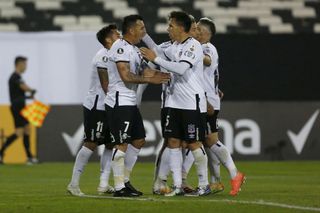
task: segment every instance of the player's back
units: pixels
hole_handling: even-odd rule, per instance
[[[207,55],[211,58],[211,62],[210,66],[205,66],[204,64],[204,84],[209,103],[214,106],[215,109],[220,109],[220,99],[218,91],[219,74],[218,65],[219,59],[217,51],[214,45],[208,42],[209,43],[202,44],[203,52],[203,54]]]
[[[104,92],[101,86],[101,85],[98,73],[98,68],[102,68],[103,69],[107,72],[107,66],[108,58],[107,53],[108,55],[108,50],[105,48],[101,48],[92,59],[92,66],[91,70],[90,83],[89,90],[85,97],[83,104],[86,108],[91,109],[94,107],[95,102],[97,102],[97,109],[101,110],[105,110],[104,103],[105,94]]]

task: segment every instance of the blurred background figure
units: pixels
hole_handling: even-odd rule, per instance
[[[15,132],[8,137],[4,144],[1,148],[0,153],[0,162],[2,165],[5,151],[14,141],[20,137],[23,137],[23,142],[27,157],[27,164],[31,165],[38,162],[37,158],[32,155],[30,149],[30,127],[29,123],[25,118],[21,116],[20,111],[25,107],[26,103],[26,99],[33,99],[36,90],[29,87],[24,81],[21,76],[25,71],[27,67],[27,58],[23,56],[17,56],[14,61],[15,69],[9,79],[9,89],[10,101],[11,105],[10,108],[14,121],[15,128]]]

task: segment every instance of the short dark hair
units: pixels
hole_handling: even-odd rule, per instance
[[[216,30],[216,28],[214,22],[210,19],[206,17],[205,18],[201,18],[199,21],[199,23],[204,25],[208,27],[213,37],[214,34],[215,36]]]
[[[135,25],[137,20],[139,20],[143,21],[143,20],[142,16],[134,14],[135,15],[129,15],[125,17],[124,18],[122,24],[122,34],[124,34],[128,33],[129,29],[130,28]]]
[[[172,11],[169,16],[169,19],[176,19],[174,20],[178,23],[177,24],[183,27],[185,32],[187,33],[189,32],[191,27],[192,21],[190,17],[186,12],[182,11]]]
[[[15,59],[14,64],[17,65],[19,63],[27,60],[27,57],[21,56],[17,56]]]
[[[109,24],[109,25],[104,27],[97,32],[96,36],[98,41],[104,46],[105,46],[105,38],[111,35],[112,30],[116,30],[117,28],[116,24]]]

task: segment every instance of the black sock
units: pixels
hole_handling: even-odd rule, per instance
[[[32,155],[30,151],[30,146],[29,135],[25,134],[23,136],[23,142],[27,156],[28,158],[32,158]]]
[[[7,147],[16,140],[18,136],[14,133],[15,134],[10,135],[7,139],[3,146],[2,147],[0,151],[0,155],[3,156],[3,154]]]

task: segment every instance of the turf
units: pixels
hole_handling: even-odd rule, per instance
[[[231,198],[228,194],[230,187],[226,171],[222,168],[222,177],[226,186],[225,191],[219,194],[196,198],[192,197],[165,197],[152,195],[151,190],[153,175],[153,163],[137,163],[131,180],[134,186],[146,193],[141,197],[149,200],[116,200],[108,198],[85,198],[69,196],[66,192],[66,187],[69,181],[73,164],[69,163],[44,163],[32,166],[18,165],[0,165],[0,213],[20,212],[61,212],[65,213],[72,212],[83,212],[87,213],[96,212],[165,212],[255,212],[303,212],[320,211],[320,162],[313,161],[303,162],[237,162],[238,168],[246,173],[248,178],[239,196]],[[99,163],[89,163],[81,180],[81,188],[84,193],[91,195],[96,195],[96,189],[99,178]],[[194,185],[197,183],[195,172],[193,168],[189,182]],[[309,207],[309,209],[299,209],[299,207]],[[287,204],[280,208],[279,204]]]

